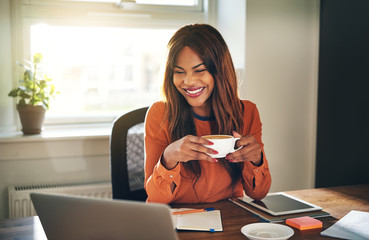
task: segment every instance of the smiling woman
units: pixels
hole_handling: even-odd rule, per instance
[[[213,202],[237,196],[242,196],[244,192],[252,198],[258,200],[264,197],[270,189],[271,178],[261,139],[261,123],[257,108],[252,102],[239,99],[237,79],[232,59],[226,43],[219,31],[209,24],[189,24],[176,31],[169,41],[168,46],[168,54],[163,85],[164,100],[153,103],[147,113],[145,121],[145,187],[148,197],[147,201],[169,203],[194,203]],[[218,154],[218,150],[213,149],[214,142],[201,136],[203,135],[232,135],[239,140],[232,143],[231,147],[236,144],[237,150],[215,159],[213,154]]]

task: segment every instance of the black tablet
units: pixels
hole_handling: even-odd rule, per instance
[[[305,212],[322,210],[322,208],[313,204],[307,202],[292,196],[282,192],[276,193],[269,193],[266,197],[259,201],[254,200],[248,197],[239,197],[240,200],[247,203],[268,213],[274,216],[278,216],[281,215],[298,213]]]

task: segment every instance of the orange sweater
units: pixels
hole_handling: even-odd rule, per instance
[[[249,162],[245,162],[242,171],[242,178],[232,189],[231,179],[227,171],[219,164],[200,160],[201,174],[196,183],[185,170],[182,164],[178,164],[174,169],[168,170],[160,163],[161,156],[165,149],[170,143],[170,135],[168,131],[168,124],[167,120],[163,120],[165,106],[163,102],[157,102],[152,105],[148,111],[145,122],[145,188],[148,195],[147,202],[176,203],[190,203],[213,202],[233,197],[243,196],[243,189],[248,196],[254,199],[261,199],[268,193],[271,183],[271,178],[265,154],[263,152],[263,164],[257,167]],[[244,108],[244,129],[241,135],[254,135],[256,139],[263,149],[263,144],[261,140],[261,124],[258,111],[255,105],[249,101],[243,100]],[[194,121],[196,126],[197,135],[200,136],[211,134],[210,125],[211,121],[201,120],[194,117]],[[172,194],[170,186],[173,181],[177,186]]]

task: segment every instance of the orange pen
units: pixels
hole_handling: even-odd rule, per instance
[[[172,213],[173,215],[184,214],[195,213],[199,212],[212,211],[216,209],[213,208],[207,208],[203,209],[199,209],[187,210],[174,212]]]

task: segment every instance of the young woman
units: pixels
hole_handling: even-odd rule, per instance
[[[147,112],[145,123],[145,188],[148,195],[147,201],[166,203],[190,203],[213,202],[233,197],[243,196],[243,192],[255,199],[262,199],[269,191],[271,179],[267,161],[263,149],[261,124],[258,111],[255,105],[249,101],[238,99],[237,81],[234,66],[227,45],[219,32],[210,25],[202,24],[186,25],[180,29],[173,35],[168,44],[169,52],[165,72],[163,87],[165,101],[154,103]],[[222,159],[214,159],[206,153],[216,153],[211,148],[212,142],[200,137],[212,134],[226,134],[242,138],[236,142],[236,146],[242,148]]]

